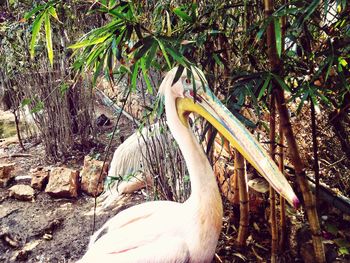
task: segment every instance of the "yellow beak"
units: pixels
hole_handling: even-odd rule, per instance
[[[299,201],[290,185],[275,163],[253,136],[244,126],[207,88],[205,92],[198,92],[196,95],[196,103],[191,92],[184,92],[184,98],[178,98],[176,102],[177,110],[179,118],[185,126],[188,126],[188,116],[192,111],[200,115],[208,121],[230,142],[233,147],[237,149],[252,166],[268,181],[275,190],[287,200],[290,204],[296,208],[299,206]]]

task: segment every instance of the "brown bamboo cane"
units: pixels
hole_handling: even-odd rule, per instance
[[[248,191],[246,179],[246,176],[245,161],[242,155],[236,150],[235,151],[235,157],[234,164],[238,180],[239,188],[240,213],[240,217],[239,228],[237,239],[237,245],[241,247],[245,245],[248,233],[249,219],[249,214]]]
[[[281,231],[279,241],[279,248],[281,252],[285,250],[286,246],[287,227],[286,226],[286,213],[285,200],[281,195],[280,198],[280,223]],[[284,137],[281,122],[279,122],[279,137],[280,135],[279,142],[279,168],[283,175],[284,173]]]
[[[271,262],[273,263],[277,262],[278,250],[278,232],[276,216],[276,194],[274,189],[270,186],[269,188],[270,198],[270,214],[271,236]],[[276,109],[274,95],[272,92],[271,96],[270,105],[270,130],[269,134],[270,150],[270,155],[273,160],[275,160],[276,145],[275,141],[276,135]]]
[[[316,262],[326,262],[322,240],[319,220],[315,204],[315,200],[305,176],[304,165],[301,159],[295,138],[291,126],[282,88],[277,85],[274,91],[277,103],[277,108],[279,113],[283,131],[288,144],[291,161],[295,168],[298,186],[299,186],[303,196],[306,211],[310,225],[315,253]],[[274,24],[271,22],[267,28],[267,37],[268,53],[270,64],[272,71],[276,72],[280,71],[281,60],[278,58],[275,43],[276,43],[275,38]],[[273,0],[264,0],[265,12],[266,18],[271,17],[273,10]]]

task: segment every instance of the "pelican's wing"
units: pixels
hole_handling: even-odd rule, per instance
[[[150,262],[166,262],[164,255],[173,255],[180,258],[185,259],[188,253],[187,245],[178,237],[182,236],[180,227],[187,224],[178,221],[185,219],[179,213],[182,204],[168,201],[155,201],[141,204],[122,211],[114,217],[107,221],[104,226],[93,235],[89,246],[88,251],[81,262],[94,262],[95,257],[104,259],[107,257],[116,260],[115,262],[129,262],[123,260],[133,253],[142,255],[139,262],[148,262],[143,260],[150,257]],[[172,244],[171,246],[166,245],[167,241],[170,236]],[[164,246],[163,252],[159,252],[159,248]],[[159,258],[159,261],[155,261],[155,257]],[[178,262],[186,262],[185,260]]]

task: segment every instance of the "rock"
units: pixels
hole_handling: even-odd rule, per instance
[[[15,185],[10,188],[9,191],[10,191],[9,194],[10,197],[13,197],[19,200],[26,201],[30,201],[34,200],[34,189],[28,185],[18,184],[20,185]]]
[[[41,190],[47,185],[49,177],[49,169],[41,167],[37,169],[31,171],[31,185],[34,189]]]
[[[82,191],[83,191],[90,195],[95,196],[99,195],[103,190],[103,183],[105,178],[106,178],[108,171],[108,167],[107,163],[102,169],[103,161],[99,161],[94,159],[89,156],[85,156],[84,161],[84,166],[81,172],[81,187]],[[102,174],[101,173],[101,168],[102,170]]]
[[[267,193],[269,190],[269,186],[268,182],[264,179],[260,177],[258,178],[252,179],[247,182],[248,186],[254,190],[259,193]]]
[[[25,183],[30,182],[31,178],[31,176],[29,175],[18,175],[20,176],[15,176],[14,179],[16,183],[21,183],[21,184]]]
[[[78,183],[79,171],[73,170],[68,168],[60,167],[56,167],[51,170],[49,177],[49,181],[46,187],[45,192],[49,194],[49,195],[53,197],[64,198],[68,198],[77,197],[78,193],[77,192],[78,188],[77,183]]]
[[[14,171],[15,164],[13,163],[9,163],[11,164],[0,164],[0,185],[1,187],[5,187],[9,184],[8,183],[14,176],[11,172],[13,169]]]
[[[96,125],[99,126],[109,126],[111,123],[110,119],[104,114],[101,114],[96,120]]]

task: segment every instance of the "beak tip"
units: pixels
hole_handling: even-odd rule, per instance
[[[298,198],[296,197],[294,197],[293,201],[293,205],[295,209],[298,209],[300,205],[300,202]]]

